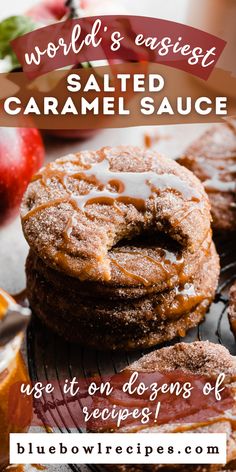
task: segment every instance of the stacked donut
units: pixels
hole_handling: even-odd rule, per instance
[[[132,349],[151,346],[185,334],[187,330],[201,321],[214,297],[219,275],[219,262],[211,236],[210,208],[208,198],[199,180],[187,169],[175,162],[150,151],[132,147],[105,148],[98,151],[86,151],[59,159],[47,165],[36,175],[26,191],[21,208],[23,230],[30,247],[26,267],[28,296],[33,311],[52,329],[70,341],[76,341],[100,349]]]

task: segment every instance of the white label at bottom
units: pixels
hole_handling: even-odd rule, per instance
[[[162,434],[156,433],[102,433],[86,433],[82,434],[76,433],[66,434],[56,433],[52,434],[44,433],[21,434],[11,433],[10,438],[10,464],[30,464],[34,463],[49,464],[66,464],[70,463],[83,464],[203,464],[226,464],[226,434],[204,433],[166,433]]]

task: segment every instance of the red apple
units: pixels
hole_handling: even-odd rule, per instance
[[[38,3],[25,13],[33,19],[37,21],[42,22],[46,24],[50,22],[51,24],[52,20],[59,20],[66,14],[68,10],[65,6],[65,1],[63,0],[45,0],[40,3]]]
[[[33,175],[42,165],[45,153],[43,143],[40,135],[37,129],[27,128],[0,128],[0,226],[4,225],[17,214],[23,195],[30,180]]]

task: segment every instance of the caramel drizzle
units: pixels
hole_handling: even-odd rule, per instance
[[[146,286],[149,285],[149,281],[143,277],[139,275],[129,271],[126,269],[120,264],[111,256],[111,260],[114,265],[118,267],[118,268],[123,274],[128,276],[128,277],[138,281],[139,282]]]
[[[163,254],[165,263],[173,263],[182,264],[183,262],[183,258],[181,255],[178,260],[178,258],[175,253],[162,248],[160,250]],[[137,255],[143,257],[150,262],[155,264],[159,264],[159,262],[153,257],[149,255],[143,253],[137,250],[133,250],[129,248],[125,248],[125,252],[124,250],[123,252],[133,255],[131,254]]]
[[[0,320],[4,317],[8,308],[8,302],[5,297],[1,292],[0,290]]]
[[[176,221],[173,223],[173,227],[177,227],[182,221],[190,215],[197,210],[202,214],[203,214],[203,206],[202,202],[200,202],[195,205],[195,206],[191,208],[186,212],[185,211],[183,215],[180,219],[178,215],[180,214],[182,210],[179,210],[179,211],[175,213],[175,217]]]
[[[4,317],[6,313],[8,308],[12,308],[15,303],[14,299],[6,292],[2,289],[0,287],[0,320]]]
[[[42,210],[57,206],[62,203],[67,203],[71,200],[67,197],[63,198],[61,198],[53,200],[49,202],[46,202],[41,204],[36,207],[34,207],[28,212],[24,215],[23,216],[23,221],[27,221],[30,217],[34,216],[40,212]]]
[[[194,283],[186,283],[182,288],[178,286],[175,290],[176,290],[176,300],[178,304],[181,309],[181,311],[190,311],[198,304],[203,300],[205,299],[205,295],[203,294],[197,293],[196,289],[195,288]],[[174,308],[175,307],[171,307],[171,312],[172,310],[173,314],[178,314],[178,307]]]
[[[175,294],[174,298],[171,303],[166,302],[164,298],[162,303],[157,305],[155,309],[156,313],[160,316],[166,319],[166,313],[168,313],[168,318],[172,319],[176,319],[184,313],[188,313],[194,309],[205,297],[203,294],[198,293],[195,289],[194,283],[187,283],[182,286],[177,286],[175,289]],[[181,335],[180,331],[178,335]]]
[[[181,289],[178,285],[175,289],[177,297],[178,296],[186,296],[190,297],[194,296],[194,297],[196,296],[196,292],[195,289],[194,284],[188,283],[186,283]]]
[[[68,242],[69,244],[70,240],[70,236],[74,226],[75,214],[73,214],[68,220],[68,221],[63,232],[63,235],[64,243]]]
[[[46,187],[50,181],[54,178],[56,178],[67,191],[66,180],[66,173],[57,169],[51,164],[50,164],[32,177],[32,182],[39,180],[41,181],[42,185]],[[47,172],[44,171],[47,169]]]
[[[50,164],[44,168],[34,177],[33,181],[40,180],[45,187],[52,178],[56,178],[63,186],[69,194],[67,201],[74,201],[78,210],[83,210],[87,204],[95,204],[100,203],[113,205],[115,201],[127,204],[132,204],[138,209],[145,210],[146,206],[146,201],[155,193],[160,194],[161,191],[169,190],[180,194],[187,200],[200,201],[200,196],[194,189],[187,187],[185,183],[177,176],[173,174],[157,174],[153,171],[141,172],[119,172],[111,171],[109,167],[109,160],[105,159],[92,165],[88,168],[80,172],[76,172],[68,170],[59,170]],[[85,195],[74,196],[68,189],[67,180],[70,177],[79,181],[83,180],[88,183],[95,185],[97,188],[90,191]],[[35,212],[50,206],[55,204],[56,200],[52,202],[48,202],[35,208]],[[110,190],[115,187],[115,191]],[[60,203],[60,199],[57,199],[58,203]],[[29,211],[25,216],[30,213]]]
[[[159,261],[153,257],[143,253],[137,250],[132,250],[126,247],[124,252],[123,250],[122,253],[127,253],[133,255],[133,254],[141,257],[145,259],[163,270],[168,277],[169,273],[168,267],[166,267],[166,263],[168,266],[171,262],[172,265],[179,266],[179,270],[181,270],[183,265],[183,257],[180,255],[179,260],[175,253],[161,248],[161,252],[163,253],[163,257],[162,261]],[[149,281],[141,276],[135,273],[129,271],[116,260],[114,256],[110,254],[110,257],[113,264],[118,267],[119,270],[125,275],[131,278],[140,282],[144,285],[149,286]]]

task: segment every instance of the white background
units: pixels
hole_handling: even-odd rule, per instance
[[[93,464],[150,464],[154,463],[171,464],[226,464],[226,433],[185,433],[183,442],[183,433],[170,433],[160,434],[154,432],[149,434],[135,433],[89,433],[81,435],[75,434],[56,434],[50,435],[46,433],[42,434],[10,434],[10,456],[12,464],[18,463],[21,459],[23,463],[53,463],[57,464],[66,463],[84,464],[88,463]],[[218,454],[209,454],[208,452],[207,447],[218,447]],[[89,456],[84,452],[89,447],[95,448]],[[37,447],[44,448],[45,452],[43,455],[37,452]],[[107,446],[113,447],[109,454],[105,452]],[[173,447],[173,453],[169,454],[167,453],[169,446]],[[64,452],[60,454],[60,442],[64,447]],[[121,447],[122,454],[116,452],[116,447]],[[101,444],[101,450],[99,453],[96,445]],[[127,446],[131,447],[132,454],[126,450]],[[31,445],[33,453],[29,453],[29,442]],[[137,444],[139,444],[141,453],[137,453]],[[74,455],[72,451],[74,446],[78,452]],[[49,453],[50,447],[53,447],[54,453]],[[18,446],[20,445],[19,449],[22,453],[18,454]],[[160,452],[160,446],[163,450]]]

